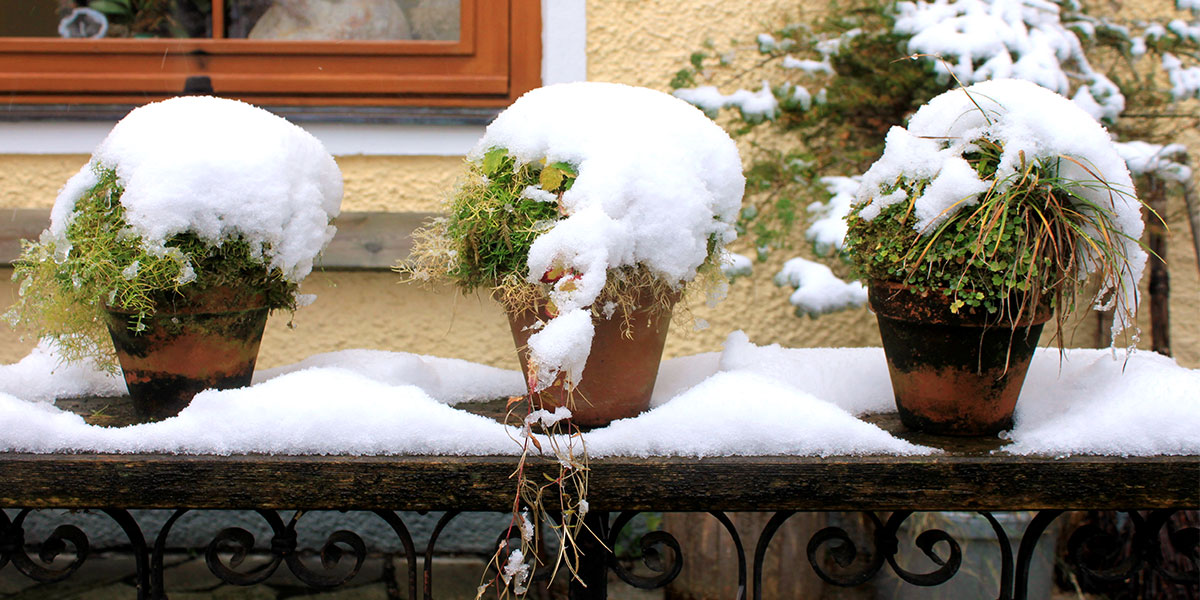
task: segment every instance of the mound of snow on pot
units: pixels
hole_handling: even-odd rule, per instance
[[[737,237],[734,228],[745,185],[737,147],[726,132],[689,103],[658,91],[611,83],[583,82],[549,86],[528,92],[497,117],[467,158],[478,162],[491,148],[502,147],[521,164],[537,161],[566,162],[576,166],[579,173],[572,187],[561,198],[563,217],[533,242],[528,258],[529,282],[536,283],[551,268],[572,270],[579,278],[563,278],[551,294],[561,319],[590,324],[590,307],[606,284],[608,269],[641,265],[662,280],[680,286],[693,279],[709,253],[710,239],[722,246]],[[576,382],[585,365],[591,337],[577,327],[548,326],[530,338],[531,360],[539,366],[538,380],[548,385],[559,371],[570,373]]]
[[[164,251],[166,242],[179,233],[191,232],[214,246],[239,237],[264,254],[264,263],[271,268],[279,268],[290,281],[299,281],[311,271],[314,258],[337,231],[329,222],[339,212],[343,191],[342,177],[334,160],[317,138],[282,118],[241,101],[189,95],[138,107],[120,121],[95,151],[90,162],[71,178],[57,197],[48,232],[62,249],[68,248],[65,235],[75,203],[98,182],[97,168],[114,169],[124,190],[120,199],[130,228],[150,251]]]
[[[887,135],[884,154],[862,177],[862,183],[856,195],[856,204],[865,204],[859,215],[871,220],[887,206],[907,199],[903,189],[886,193],[900,180],[930,182],[914,205],[914,229],[928,233],[963,208],[977,204],[979,196],[990,191],[1001,194],[1019,180],[1024,168],[1037,161],[1058,162],[1058,176],[1075,195],[1111,214],[1111,220],[1123,237],[1114,240],[1115,250],[1123,256],[1128,266],[1103,283],[1097,298],[1105,298],[1115,289],[1116,316],[1112,336],[1133,325],[1132,316],[1138,304],[1138,284],[1148,256],[1138,243],[1143,227],[1141,208],[1126,164],[1103,127],[1077,104],[1029,81],[1011,79],[988,81],[940,94],[916,112],[906,128],[893,127]],[[987,139],[999,143],[1004,149],[994,179],[982,180],[963,156],[975,149],[974,140]],[[1094,272],[1097,259],[1090,246],[1084,246],[1082,268]],[[1082,213],[1095,210],[1088,206],[1076,206]]]

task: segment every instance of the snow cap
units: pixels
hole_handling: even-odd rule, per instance
[[[1037,161],[1058,161],[1058,177],[1067,182],[1072,193],[1112,213],[1110,219],[1123,236],[1112,240],[1127,264],[1116,276],[1103,282],[1097,298],[1106,298],[1116,289],[1117,316],[1114,320],[1114,335],[1130,326],[1138,301],[1138,285],[1148,256],[1138,243],[1143,227],[1141,208],[1125,160],[1121,157],[1107,131],[1083,109],[1061,95],[1025,80],[1004,79],[984,82],[943,93],[919,109],[906,128],[895,127],[888,133],[884,155],[864,174],[856,198],[862,218],[873,219],[888,204],[905,199],[903,190],[884,193],[900,180],[930,180],[922,196],[915,200],[913,228],[928,233],[965,206],[977,204],[979,196],[993,187],[993,180],[983,181],[962,156],[974,148],[974,141],[985,138],[999,143],[1003,149],[995,177],[994,192],[1001,193],[1019,179],[1018,170]],[[1084,247],[1083,269],[1094,273],[1097,259],[1090,247]],[[1094,210],[1084,205],[1080,211]]]
[[[299,281],[311,271],[314,258],[337,231],[329,221],[339,213],[343,190],[342,176],[333,158],[315,137],[281,117],[240,101],[204,96],[185,96],[149,104],[133,110],[117,124],[93,154],[92,159],[61,189],[52,212],[49,234],[65,242],[65,233],[76,202],[97,183],[96,168],[114,169],[124,190],[121,200],[129,226],[151,252],[162,249],[171,237],[189,231],[214,246],[239,236],[257,250],[265,250],[264,263],[270,268],[279,268],[290,281]]]
[[[563,314],[578,318],[593,303],[606,284],[608,269],[641,264],[663,281],[679,286],[693,279],[709,254],[710,237],[723,245],[737,237],[733,226],[740,209],[745,182],[736,145],[724,130],[687,102],[655,90],[611,83],[579,82],[542,87],[526,93],[495,119],[467,158],[478,162],[490,148],[504,147],[519,165],[535,161],[566,162],[578,167],[578,177],[560,201],[566,216],[533,242],[528,258],[529,282],[537,282],[551,268],[567,269],[577,274],[571,289],[555,290],[551,298]],[[530,338],[533,361],[543,368],[538,380],[549,384],[560,369],[580,377],[590,345],[590,335],[549,342],[555,331],[579,331],[579,327],[549,327]],[[571,350],[571,344],[586,343],[582,351]]]

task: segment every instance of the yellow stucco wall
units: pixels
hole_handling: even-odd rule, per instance
[[[285,314],[271,318],[259,363],[261,367],[292,363],[315,353],[351,348],[373,348],[461,358],[504,367],[516,367],[505,319],[493,302],[475,297],[462,298],[449,289],[430,291],[403,285],[391,273],[316,272],[304,285],[303,291],[319,295],[316,303],[297,312],[292,330]],[[608,0],[588,3],[588,76],[591,80],[620,82],[665,89],[670,77],[707,38],[719,41],[776,24],[760,22],[760,14],[795,14],[794,1]],[[793,347],[878,345],[873,317],[863,309],[812,319],[795,317],[786,301],[787,292],[769,282],[777,265],[759,266],[753,279],[735,283],[727,300],[713,309],[694,302],[694,315],[708,322],[708,329],[695,331],[690,320],[681,317],[674,323],[666,354],[676,356],[716,350],[731,331],[743,328],[756,343],[777,343]],[[343,210],[435,211],[450,191],[462,165],[459,157],[390,157],[338,156],[346,183]],[[1176,357],[1184,365],[1200,368],[1200,284],[1188,228],[1177,204],[1169,212],[1174,235],[1171,250],[1173,335]],[[0,208],[50,206],[59,187],[86,162],[86,155],[28,156],[0,155]],[[0,364],[19,360],[33,343],[0,328]],[[7,269],[0,269],[0,308],[10,303],[14,292]],[[1091,344],[1091,327],[1084,325],[1077,329],[1074,345]]]

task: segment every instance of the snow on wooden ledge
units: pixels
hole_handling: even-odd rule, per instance
[[[461,360],[373,350],[349,350],[314,356],[293,366],[260,371],[253,386],[235,390],[202,392],[179,416],[155,423],[108,429],[86,424],[80,416],[53,407],[52,398],[85,395],[121,395],[124,390],[120,378],[95,371],[88,365],[61,365],[44,345],[17,364],[0,366],[0,451],[212,454],[501,455],[518,453],[517,430],[460,409],[454,405],[524,393],[521,374]],[[895,410],[886,365],[880,348],[795,349],[753,345],[741,331],[730,334],[723,351],[673,359],[662,364],[652,411],[585,434],[590,456],[692,456],[773,455],[821,456],[878,454],[921,455],[939,452],[897,438],[858,416]],[[1060,356],[1056,350],[1044,349],[1035,356],[1017,410],[1006,453],[1052,455],[1200,455],[1200,370],[1186,369],[1155,353],[1115,354],[1111,350],[1073,349]]]

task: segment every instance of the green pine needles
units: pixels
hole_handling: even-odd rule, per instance
[[[254,253],[247,242],[234,238],[213,246],[191,233],[178,234],[166,242],[166,251],[151,251],[125,221],[125,209],[119,201],[124,190],[113,168],[96,167],[98,182],[76,202],[63,240],[45,233],[38,242],[24,242],[22,255],[14,264],[14,279],[19,285],[19,299],[6,317],[14,324],[55,341],[62,359],[68,362],[90,358],[109,368],[116,368],[104,318],[106,306],[131,314],[129,327],[136,332],[145,329],[144,320],[163,306],[186,303],[190,295],[214,287],[229,285],[242,289],[249,295],[265,295],[268,308],[295,310],[297,284],[286,280],[279,269],[267,270],[263,253]]]

